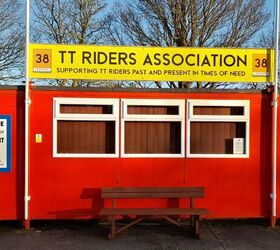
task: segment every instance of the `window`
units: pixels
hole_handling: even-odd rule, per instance
[[[83,98],[54,98],[54,113],[53,136],[53,153],[54,157],[118,157],[118,145],[119,117],[119,99],[105,99]]]
[[[127,99],[122,101],[122,133],[121,154],[125,157],[184,157],[184,123],[185,105],[183,100],[139,99],[138,100]]]
[[[244,158],[249,157],[249,101],[243,100],[188,100],[188,107],[187,138],[187,156],[192,157],[228,158]]]

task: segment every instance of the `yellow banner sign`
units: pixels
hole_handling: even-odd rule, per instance
[[[190,48],[160,47],[133,47],[111,46],[73,45],[54,45],[30,44],[30,62],[29,73],[31,78],[62,79],[82,79],[105,80],[128,80],[151,81],[176,81],[221,82],[272,82],[274,77],[273,69],[274,51],[265,49],[240,49],[218,48]]]

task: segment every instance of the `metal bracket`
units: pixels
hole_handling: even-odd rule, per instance
[[[31,99],[25,99],[25,104],[29,104],[30,106],[31,102]]]
[[[30,201],[31,200],[31,196],[30,195],[26,197],[24,197],[25,200]]]
[[[24,199],[26,201],[30,201],[31,200],[31,196],[29,195],[27,196],[25,196]]]
[[[278,107],[278,100],[273,101],[271,102],[271,106],[273,106],[274,108],[274,106]]]
[[[270,198],[274,200],[276,199],[276,194],[270,193]]]

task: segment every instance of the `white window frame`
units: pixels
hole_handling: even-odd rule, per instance
[[[122,108],[121,131],[121,157],[126,158],[185,158],[185,145],[184,141],[185,137],[185,100],[181,99],[171,99],[173,100],[165,99],[122,99],[121,102]],[[125,121],[135,121],[152,122],[156,121],[169,122],[181,122],[181,154],[161,154],[157,153],[153,154],[131,154],[125,153]],[[128,114],[127,110],[130,105],[135,106],[133,105],[140,106],[178,106],[179,110],[178,115],[162,115],[132,114]]]
[[[58,158],[72,158],[70,157],[77,158],[117,158],[119,155],[119,99],[103,98],[53,98],[53,157]],[[57,153],[57,122],[60,121],[115,121],[115,153],[113,154],[83,153]],[[64,104],[73,105],[112,105],[112,114],[80,114],[60,113],[60,105]]]
[[[187,137],[186,141],[187,155],[188,158],[249,158],[250,132],[250,100],[215,100],[199,99],[201,100],[195,99],[191,99],[187,101],[187,106],[188,110],[187,117]],[[190,126],[191,122],[245,122],[246,126],[245,150],[245,154],[190,154]],[[203,107],[208,106],[223,107],[221,106],[230,107],[244,107],[244,115],[195,115],[193,112],[194,106],[201,106]]]

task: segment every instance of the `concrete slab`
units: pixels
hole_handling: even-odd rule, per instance
[[[113,241],[107,240],[108,227],[105,225],[96,221],[35,221],[31,222],[32,230],[26,231],[20,227],[19,223],[11,222],[0,222],[0,249],[21,249],[37,249],[68,249],[104,249],[135,250],[139,249],[143,250],[148,249],[244,249],[280,249],[280,227],[271,228],[268,221],[262,220],[221,220],[217,221],[203,221],[201,229],[201,240],[192,239],[191,230],[183,230],[173,225],[168,224],[164,222],[144,222],[122,233]]]

